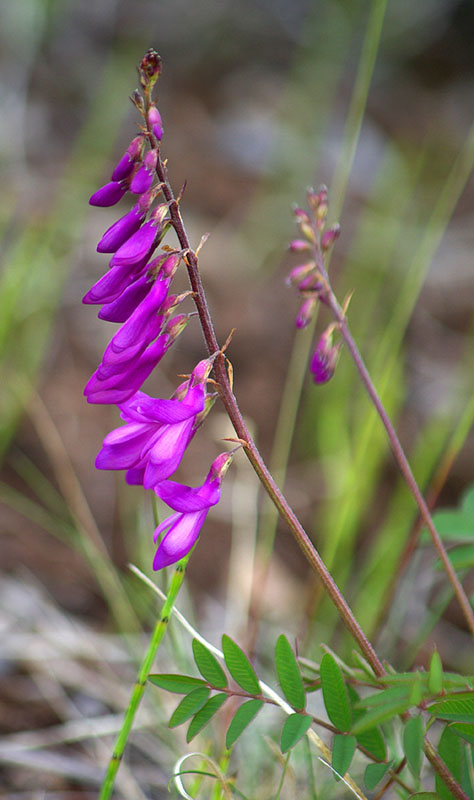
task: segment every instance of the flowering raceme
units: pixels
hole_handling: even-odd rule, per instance
[[[171,282],[187,252],[164,245],[159,256],[153,257],[165,234],[173,224],[169,196],[153,206],[162,193],[163,184],[158,179],[157,168],[162,168],[159,151],[163,130],[160,112],[150,100],[150,90],[160,71],[159,57],[150,51],[142,61],[140,75],[147,103],[136,93],[133,101],[143,117],[142,133],[134,138],[112,172],[111,180],[93,194],[89,201],[92,206],[112,207],[129,192],[136,196],[135,205],[106,230],[97,246],[98,252],[112,254],[108,270],[89,290],[83,298],[83,303],[100,305],[99,318],[121,324],[104,351],[100,364],[87,383],[84,392],[89,403],[117,404],[125,424],[108,434],[96,459],[97,469],[126,470],[126,482],[151,488],[177,512],[156,529],[155,538],[167,530],[155,556],[154,569],[159,569],[181,559],[194,545],[210,507],[219,501],[221,481],[232,459],[232,454],[224,453],[215,460],[203,485],[195,489],[168,480],[178,467],[189,443],[211,409],[215,396],[206,389],[214,357],[199,362],[188,379],[180,385],[170,399],[153,398],[141,390],[142,385],[188,323],[191,315],[183,313],[172,315],[191,292],[178,295],[169,294]]]

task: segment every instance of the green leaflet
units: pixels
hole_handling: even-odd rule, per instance
[[[226,675],[214,655],[200,642],[196,639],[193,639],[192,646],[195,663],[200,673],[206,681],[217,688],[226,688],[228,684]]]
[[[147,679],[155,685],[168,691],[180,694],[186,694],[196,688],[204,686],[204,681],[195,677],[176,674],[150,674]]]
[[[466,752],[465,747],[461,739],[450,728],[447,724],[441,736],[438,747],[438,752],[441,757],[456,780],[466,792],[467,796],[472,796],[472,792],[468,791],[470,782],[468,766],[466,762]],[[453,796],[440,777],[436,774],[435,779],[436,790],[443,800],[453,800]]]
[[[410,706],[409,699],[404,702],[400,702],[385,706],[373,708],[357,720],[352,727],[351,733],[358,736],[361,733],[370,729],[384,722],[397,716],[407,710]]]
[[[228,728],[226,735],[226,747],[229,749],[256,715],[264,704],[263,700],[252,699],[244,703],[239,707]]]
[[[205,727],[227,699],[228,695],[224,693],[220,693],[209,698],[202,708],[195,714],[189,725],[186,737],[187,742],[189,742]]]
[[[423,720],[419,715],[409,720],[404,727],[403,736],[403,749],[409,766],[415,775],[419,776],[423,759],[423,749],[424,731]]]
[[[430,705],[428,708],[429,713],[438,718],[450,721],[474,723],[474,693],[469,693],[465,692],[446,696],[443,700]]]
[[[296,714],[289,715],[285,721],[281,735],[281,752],[285,753],[293,747],[294,747],[307,731],[311,725],[312,721],[310,716],[294,713]]]
[[[324,704],[329,718],[333,725],[341,731],[346,732],[350,729],[352,721],[352,713],[347,691],[341,671],[335,660],[330,654],[326,653],[321,660],[320,669],[320,674]]]
[[[372,791],[383,778],[391,766],[393,762],[391,761],[387,763],[378,764],[369,764],[366,768],[364,775],[364,781],[365,785],[369,791]]]
[[[469,743],[474,744],[474,724],[464,723],[455,723],[450,726],[450,730],[455,732],[459,736]]]
[[[222,647],[227,668],[234,679],[240,687],[250,694],[260,694],[260,686],[255,672],[247,657],[238,645],[228,636],[225,633],[222,637]]]
[[[181,724],[198,711],[206,702],[210,694],[210,690],[206,687],[202,687],[193,690],[183,698],[171,716],[169,723],[169,727],[174,727]]]
[[[277,641],[275,649],[275,661],[277,674],[281,689],[287,700],[295,709],[304,710],[306,703],[306,697],[300,671],[295,657],[290,644],[285,636],[281,634]]]
[[[441,659],[437,650],[435,650],[432,655],[430,661],[428,684],[429,689],[432,694],[439,694],[443,688],[443,675]]]
[[[356,738],[353,736],[341,735],[335,735],[333,740],[332,761],[332,768],[343,777],[348,770],[354,754],[356,746]]]

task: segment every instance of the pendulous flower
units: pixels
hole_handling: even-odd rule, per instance
[[[154,558],[153,567],[155,571],[177,562],[190,552],[196,542],[210,508],[219,502],[221,489],[221,482],[233,458],[234,453],[225,452],[218,456],[214,461],[202,487],[194,488],[171,481],[166,481],[155,486],[155,493],[176,512],[164,520],[155,530],[154,537],[155,543],[161,534],[165,534],[159,545]]]

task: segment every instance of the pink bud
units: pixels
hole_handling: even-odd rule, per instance
[[[317,298],[318,297],[314,295],[305,299],[301,307],[298,315],[296,319],[296,325],[298,329],[302,329],[306,327],[312,319],[316,303]]]
[[[151,129],[153,134],[158,141],[161,141],[163,134],[163,128],[161,115],[156,106],[152,106],[148,112],[148,124]]]
[[[334,243],[340,234],[340,224],[335,224],[330,228],[325,231],[321,238],[321,249],[326,252]]]
[[[338,361],[341,342],[333,346],[332,342],[334,326],[331,324],[323,333],[318,342],[311,362],[310,369],[313,374],[314,383],[321,384],[328,382],[333,376]]]

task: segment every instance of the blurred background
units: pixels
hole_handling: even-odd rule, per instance
[[[96,241],[117,217],[117,209],[91,209],[88,196],[105,182],[135,132],[137,119],[128,97],[136,87],[136,67],[148,46],[156,47],[164,61],[158,94],[165,130],[162,148],[175,192],[187,181],[182,210],[193,246],[210,231],[199,261],[219,341],[237,328],[228,353],[234,368],[235,393],[265,458],[282,468],[285,445],[271,455],[275,432],[294,429],[289,407],[278,421],[283,386],[297,401],[312,330],[294,344],[297,301],[284,280],[294,260],[285,250],[294,233],[291,205],[304,203],[306,187],[324,182],[333,187],[334,210],[343,228],[330,265],[340,300],[354,288],[349,317],[351,326],[410,456],[423,489],[429,486],[440,507],[457,507],[473,479],[472,395],[473,309],[474,6],[470,0],[392,0],[386,4],[340,0],[95,0],[5,0],[0,5],[0,125],[2,261],[0,283],[0,453],[1,457],[0,644],[0,789],[7,797],[93,798],[133,681],[135,664],[121,634],[137,635],[136,659],[160,604],[127,566],[132,561],[151,577],[153,510],[138,488],[125,486],[122,475],[95,471],[94,460],[105,434],[119,423],[115,408],[87,405],[81,393],[113,331],[80,299],[107,267],[107,258],[96,253]],[[347,354],[343,352],[334,380],[318,388],[305,376],[285,484],[288,497],[383,656],[400,668],[426,664],[435,641],[447,668],[467,670],[470,658],[464,624],[429,547],[419,546],[396,591],[393,581],[417,518],[413,502],[400,484],[387,447]],[[223,501],[214,511],[190,563],[184,607],[214,643],[222,631],[245,638],[265,666],[265,653],[282,629],[305,644],[307,654],[318,660],[321,640],[349,654],[351,647],[283,524],[276,530],[263,504],[263,547],[257,547],[258,482],[242,456],[227,480]],[[139,784],[149,786],[148,797],[164,797],[174,752],[145,714],[141,726],[152,727],[159,745],[140,729],[132,752]],[[230,430],[219,405],[188,451],[176,479],[198,486]],[[178,340],[147,388],[165,397],[206,352],[196,322]],[[357,149],[357,115],[364,103],[360,64],[376,52],[377,25],[384,21]],[[124,769],[123,796],[140,797],[136,786]],[[330,322],[322,312],[318,331]]]

